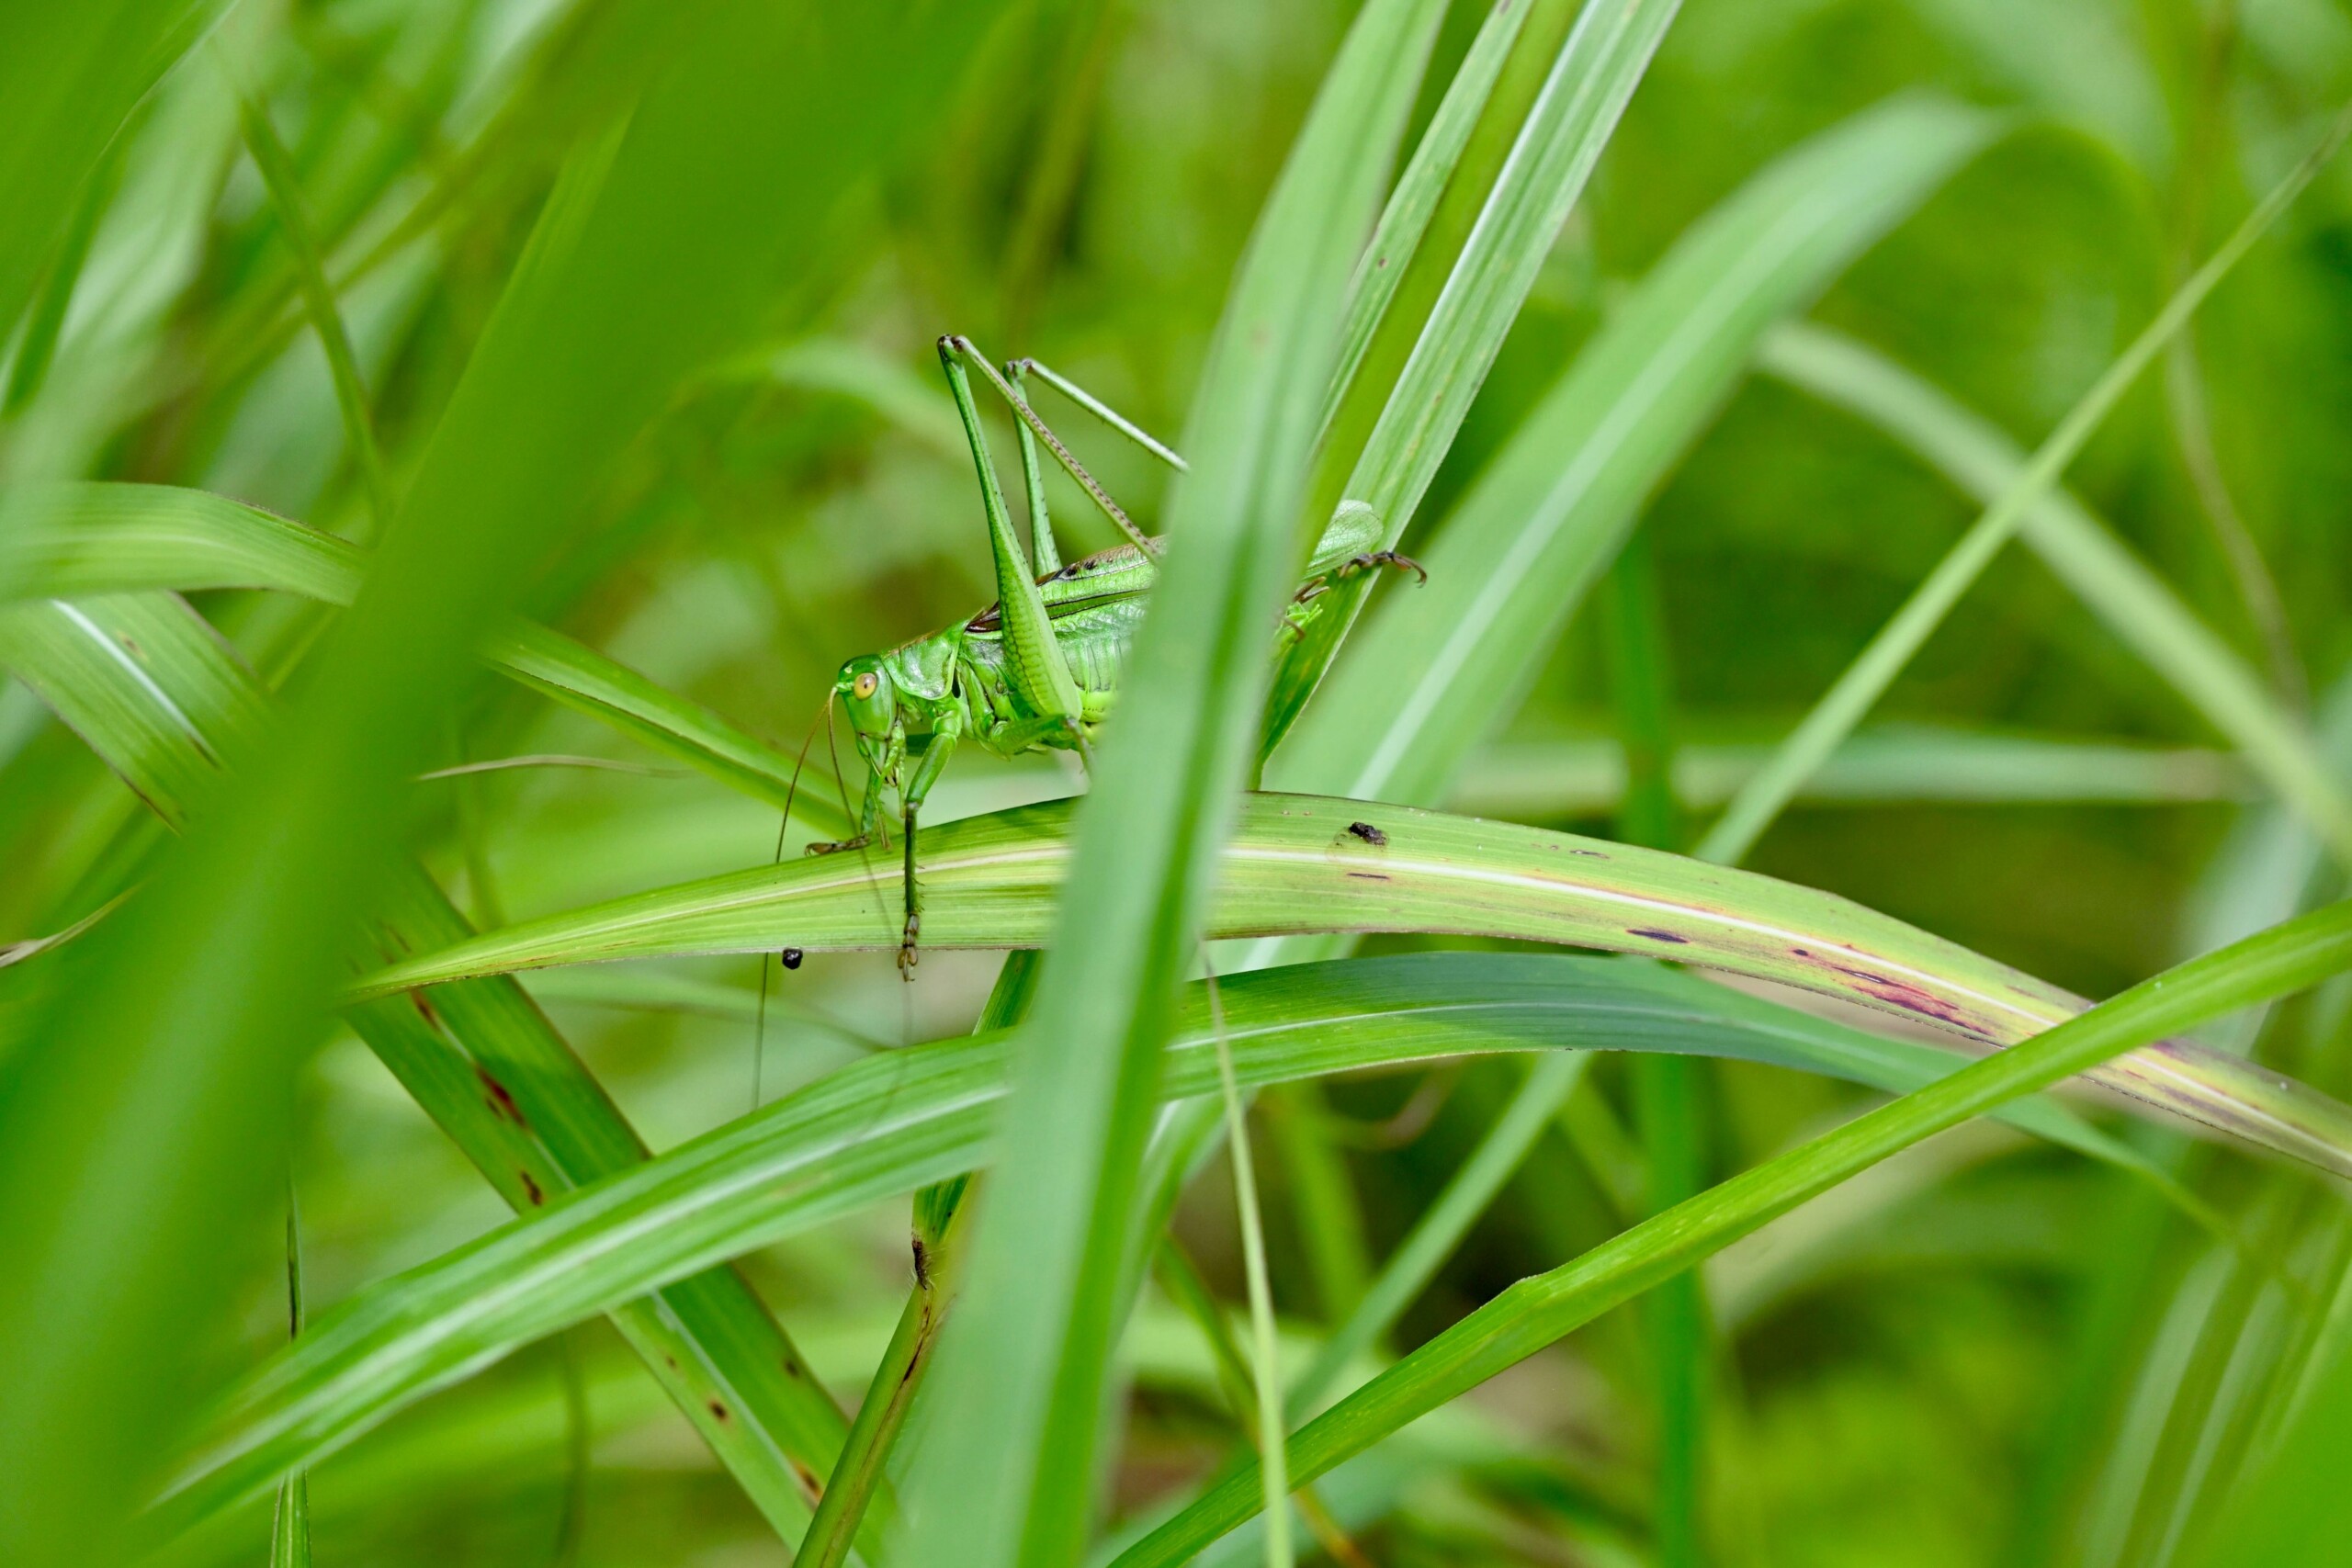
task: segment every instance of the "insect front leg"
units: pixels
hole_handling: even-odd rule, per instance
[[[919,958],[918,944],[921,922],[921,902],[917,862],[918,814],[931,786],[944,772],[962,732],[960,715],[943,716],[901,791],[903,856],[902,905],[905,914],[899,964],[903,979],[910,980]]]
[[[859,815],[857,830],[854,836],[843,840],[810,842],[803,854],[814,856],[863,849],[871,841],[878,824],[885,768],[870,765],[868,779]],[[893,736],[890,750],[894,755],[899,745],[899,737]]]

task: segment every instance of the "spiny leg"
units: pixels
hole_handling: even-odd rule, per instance
[[[1059,464],[1125,536],[1148,556],[1160,554],[1158,544],[1141,531],[1038,415],[965,336],[949,333],[939,340],[940,355],[953,379],[966,364],[973,367],[1001,396],[1022,423],[1035,434]],[[978,428],[967,419],[967,431]]]
[[[1031,372],[1148,452],[1181,473],[1189,471],[1188,465],[1179,454],[1075,383],[1037,360],[1026,357],[1012,362],[1007,370],[1017,387],[1023,373]]]
[[[1422,585],[1428,581],[1428,572],[1417,560],[1395,551],[1383,549],[1356,555],[1340,565],[1335,571],[1336,576],[1345,578],[1385,566],[1401,572],[1411,572]]]
[[[879,773],[869,769],[869,777],[859,815],[857,830],[853,837],[838,841],[813,841],[803,850],[806,856],[818,856],[862,849],[871,842],[876,829],[883,784]]]
[[[910,981],[920,955],[918,948],[921,922],[921,897],[917,872],[918,815],[931,786],[944,772],[961,735],[953,719],[934,732],[901,790],[901,818],[903,833],[902,900],[904,918],[899,964],[902,977]]]

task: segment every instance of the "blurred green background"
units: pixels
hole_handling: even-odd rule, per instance
[[[624,452],[529,593],[563,630],[788,749],[804,734],[841,660],[941,626],[994,597],[978,500],[930,344],[944,330],[1048,361],[1158,433],[1179,429],[1240,246],[1352,7],[1317,0],[1036,0],[1005,9],[910,155],[828,221],[826,259],[777,291],[772,335],[731,345]],[[1781,152],[1899,91],[1926,87],[2013,112],[2012,130],[1844,274],[1812,313],[1924,375],[2031,446],[2352,93],[2352,12],[2339,0],[1687,0],[1408,537],[1425,537],[1623,295],[1689,226]],[[363,539],[371,517],[277,213],[240,136],[234,82],[254,94],[290,152],[396,479],[412,472],[571,147],[631,89],[646,15],[611,0],[342,0],[240,6],[141,103],[84,199],[87,257],[44,365],[19,342],[8,389],[8,458],[17,470],[196,485]],[[2109,1170],[1982,1127],[1931,1143],[1720,1258],[1706,1274],[1719,1333],[1703,1501],[1711,1556],[1728,1564],[1941,1564],[2164,1562],[2211,1431],[2256,1304],[2222,1299],[2209,1246]],[[1750,865],[1850,897],[2090,996],[2104,995],[2240,929],[2281,830],[2222,742],[2026,551],[2011,549],[1903,674],[1840,773],[1771,829]],[[2352,705],[2331,701],[2352,646],[2352,164],[2333,168],[2199,315],[2192,350],[2143,380],[2070,474],[2078,494],[2348,754]],[[1973,517],[1976,506],[1878,433],[1765,375],[1749,378],[1645,509],[1667,634],[1686,836],[1847,664]],[[311,1477],[322,1562],[462,1564],[782,1562],[783,1549],[601,1322],[530,1350],[402,1416]],[[1409,1464],[1334,1502],[1381,1564],[1645,1562],[1654,1440],[1642,1344],[1619,1313],[1418,1429]],[[503,682],[447,724],[445,763],[550,754],[612,761],[463,774],[423,786],[418,835],[459,905],[488,925],[767,859],[775,814]],[[302,1081],[294,1168],[314,1306],[487,1230],[507,1211],[356,1040],[337,1039]],[[1260,1122],[1278,1304],[1304,1325],[1331,1314],[1349,1242],[1305,1234],[1285,1125],[1308,1120],[1344,1152],[1371,1257],[1393,1244],[1479,1138],[1521,1070],[1486,1062],[1268,1097]],[[602,971],[553,975],[529,987],[657,1150],[741,1113],[751,1101],[759,969],[743,959],[672,964],[617,995]],[[0,942],[53,932],[101,903],[155,834],[141,804],[20,685],[0,691]],[[1606,1063],[1406,1322],[1407,1344],[1616,1229],[1625,1195],[1604,1154],[1633,1115],[1619,1066]],[[1459,809],[1611,833],[1622,788],[1601,616],[1583,614],[1454,799]],[[763,1093],[771,1099],[865,1052],[967,1028],[996,960],[940,953],[902,987],[888,955],[823,955],[768,981]],[[854,1400],[905,1292],[906,1216],[894,1205],[747,1259],[761,1291],[844,1399]],[[1132,1335],[1117,1506],[1136,1508],[1213,1466],[1231,1440],[1204,1352],[1157,1301]],[[1729,1174],[1850,1112],[1860,1091],[1763,1067],[1708,1068],[1708,1171]],[[222,592],[198,605],[260,671],[284,669],[315,627],[299,606]],[[933,798],[942,818],[1069,792],[1069,773],[968,754]],[[220,1367],[243,1366],[283,1334],[276,1231],[250,1228],[242,1341],[217,1347]],[[1239,1298],[1239,1261],[1220,1166],[1188,1197],[1179,1231],[1223,1295]],[[2325,997],[2270,1020],[2264,1048],[2341,1093],[2336,1010]],[[1131,448],[1078,425],[1074,443],[1141,522],[1159,517],[1164,479]],[[2193,1179],[2233,1199],[2261,1186],[2247,1161],[2162,1145]],[[0,1054],[14,1050],[40,984],[33,964],[0,970]],[[1485,10],[1453,6],[1419,108],[1424,118]],[[1073,487],[1059,486],[1066,550],[1114,542]],[[571,1375],[585,1387],[587,1467],[575,1465]],[[260,1522],[207,1551],[257,1562]]]

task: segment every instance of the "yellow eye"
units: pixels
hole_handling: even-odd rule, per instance
[[[853,683],[853,694],[859,699],[870,698],[875,693],[878,685],[878,677],[873,671],[860,672]]]

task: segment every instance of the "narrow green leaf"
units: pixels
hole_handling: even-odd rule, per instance
[[[1735,1178],[1624,1232],[1555,1271],[1522,1280],[1380,1374],[1292,1437],[1289,1457],[1298,1480],[1312,1478],[1598,1316],[1902,1148],[2164,1034],[2188,1028],[2239,1007],[2303,989],[2352,965],[2352,902],[2330,907],[2154,977],[2038,1038],[1984,1059]],[[1157,1568],[1183,1562],[1251,1514],[1259,1501],[1255,1465],[1228,1479],[1117,1559],[1118,1568]]]
[[[2266,197],[2201,267],[2177,288],[2154,319],[2066,413],[2023,468],[1783,742],[1771,762],[1744,786],[1694,852],[1701,858],[1732,864],[1743,859],[1803,781],[1853,728],[2058,479],[2138,377],[2182,328],[2214,288],[2289,207],[2352,131],[2352,105],[2348,105],[2317,147]],[[2331,794],[2325,813],[2313,820],[2342,863],[2352,866],[2352,809]]]
[[[601,1087],[517,985],[471,983],[351,1009],[347,1020],[418,1102],[517,1212],[645,1157],[647,1150]],[[180,601],[151,593],[0,609],[0,663],[31,685],[166,821],[177,825],[217,780],[216,757],[237,742],[250,743],[270,720],[266,697],[216,635]],[[683,1412],[780,1531],[792,1532],[806,1521],[813,1478],[838,1450],[845,1423],[814,1380],[791,1372],[802,1359],[743,1280],[723,1269],[669,1287],[658,1297],[616,1305],[615,1322]],[[392,899],[379,917],[380,957],[465,940],[473,931],[430,877],[413,863],[395,874]]]
[[[1519,1167],[1564,1102],[1582,1080],[1589,1057],[1579,1053],[1538,1058],[1516,1095],[1388,1258],[1355,1311],[1334,1332],[1288,1391],[1283,1408],[1290,1419],[1299,1419],[1319,1408],[1324,1395],[1359,1356],[1375,1348],[1420,1293]]]
[[[1182,447],[1193,464],[1173,492],[1167,565],[1126,667],[1135,672],[1095,764],[1070,885],[1049,946],[1009,1119],[1009,1156],[978,1215],[967,1302],[942,1336],[933,1423],[909,1484],[910,1560],[991,1567],[1075,1562],[1091,1526],[1103,1367],[1125,1301],[1118,1288],[1174,989],[1193,955],[1197,917],[1262,699],[1266,630],[1313,542],[1302,499],[1321,396],[1338,349],[1345,280],[1369,227],[1443,7],[1433,0],[1372,0],[1357,16],[1255,229],[1207,357]]]
[[[10,217],[0,235],[0,340],[14,328],[73,211],[76,197],[131,109],[223,7],[210,0],[90,0],[89,4],[11,6],[0,11],[0,209]]]
[[[193,818],[188,835],[138,898],[66,954],[73,972],[42,1019],[44,1050],[17,1057],[0,1123],[0,1348],[1,1559],[29,1568],[118,1556],[138,1493],[196,1394],[194,1352],[211,1339],[229,1300],[235,1251],[217,1245],[217,1226],[254,1211],[280,1159],[295,1068],[328,1027],[334,986],[400,836],[405,791],[480,644],[607,475],[607,467],[686,378],[764,323],[778,276],[820,270],[831,214],[919,127],[997,6],[970,5],[784,13],[744,0],[710,8],[681,59],[654,82],[622,131],[588,152],[553,199],[451,397],[364,594],[315,653],[292,722],[232,766],[241,786]],[[0,276],[0,301],[12,316],[20,293]],[[58,149],[28,144],[8,157],[54,158]]]
[[[1638,507],[1733,387],[1763,328],[1812,299],[1856,254],[1904,217],[1985,142],[1998,122],[1945,101],[1906,97],[1855,117],[1779,159],[1683,237],[1527,419],[1424,553],[1430,584],[1389,598],[1268,769],[1275,787],[1424,802],[1442,798],[1469,750],[1499,722],[1634,522]]]
[[[16,492],[19,524],[0,536],[0,606],[14,599],[84,598],[141,590],[270,589],[346,606],[357,596],[368,570],[368,555],[344,540],[266,512],[199,491],[123,483],[48,485]],[[715,714],[554,630],[527,621],[512,621],[486,643],[486,655],[514,679],[738,790],[778,807],[793,798],[795,815],[819,835],[846,833],[840,808],[821,788],[790,792],[796,761]]]
[[[1830,894],[1626,845],[1408,808],[1310,797],[1247,795],[1226,851],[1209,925],[1218,937],[1403,931],[1454,932],[1634,952],[1788,984],[1938,1028],[1975,1051],[2025,1039],[2080,1009],[2079,998]],[[724,874],[533,921],[389,967],[365,981],[362,995],[547,965],[689,953],[896,947],[901,924],[893,895],[855,865],[808,860]],[[1070,802],[1054,802],[925,829],[921,860],[927,946],[1034,946],[1047,940],[1069,863]],[[2328,1168],[2352,1170],[2352,1111],[2302,1086],[2188,1043],[2169,1043],[2102,1067],[2098,1082],[2150,1105]],[[1376,846],[1349,829],[1360,821],[1386,840]]]
[[[755,1113],[551,1204],[485,1238],[361,1293],[314,1323],[300,1345],[265,1367],[230,1401],[173,1485],[170,1518],[198,1517],[265,1490],[285,1468],[312,1462],[402,1405],[521,1345],[707,1265],[985,1163],[997,1146],[1008,1081],[1009,1030],[866,1057]],[[1955,1058],[1928,1045],[1883,1039],[1653,965],[1577,956],[1452,953],[1345,961],[1235,976],[1222,988],[1238,1079],[1245,1085],[1477,1052],[1576,1049],[1686,1051],[1772,1063],[1902,1091],[1951,1072]],[[1184,993],[1159,1097],[1213,1094],[1217,1075],[1204,998],[1197,986]],[[2118,1158],[2116,1146],[2052,1102],[2011,1106],[2012,1119],[2043,1136]]]
[[[2272,792],[2314,826],[2352,819],[2352,807],[2304,727],[2284,708],[2254,671],[2074,495],[2055,486],[2036,500],[2020,523],[2022,538],[2110,631],[2173,685],[2214,729],[2230,739]],[[1988,503],[2015,487],[2026,466],[2025,453],[1997,427],[1873,349],[1815,326],[1790,324],[1769,337],[1759,354],[1759,367],[1872,423],[1913,450],[1963,491]]]
[[[1680,0],[1593,0],[1579,11],[1501,167],[1340,493],[1369,504],[1384,524],[1384,546],[1396,545],[1439,469],[1545,258],[1679,7]],[[1273,682],[1261,754],[1271,754],[1311,695],[1360,609],[1373,579],[1367,574],[1335,585],[1319,619],[1283,653]],[[1487,58],[1475,48],[1464,67],[1487,65]],[[1416,185],[1399,193],[1408,201],[1420,198]]]

